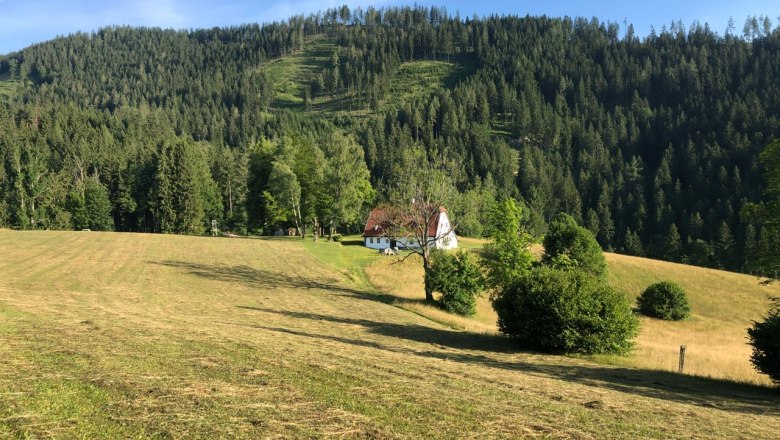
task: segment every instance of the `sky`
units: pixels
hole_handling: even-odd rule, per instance
[[[102,0],[0,0],[0,54],[19,50],[29,45],[79,31],[90,32],[109,25],[149,26],[180,29],[208,28],[256,22],[263,23],[284,19],[297,14],[306,14],[346,4],[352,7],[382,7],[406,5],[445,6],[450,14],[460,13],[461,17],[497,15],[532,15],[597,17],[601,21],[625,22],[632,23],[638,36],[648,35],[652,25],[658,31],[673,21],[682,20],[687,27],[696,20],[708,23],[714,31],[723,34],[730,16],[734,18],[739,33],[746,17],[754,15],[768,15],[775,26],[780,18],[780,1],[776,0],[658,0],[639,2],[628,0],[581,0],[513,1],[463,0],[415,1],[393,0],[298,0]]]

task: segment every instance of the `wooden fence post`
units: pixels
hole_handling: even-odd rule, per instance
[[[685,345],[681,345],[680,347],[679,362],[679,371],[677,371],[681,374],[683,374],[684,370],[685,356],[687,346]]]

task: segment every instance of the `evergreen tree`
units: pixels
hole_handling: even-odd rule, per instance
[[[638,234],[629,228],[626,233],[624,249],[625,253],[629,255],[640,256],[640,257],[644,256],[644,249],[640,238]]]
[[[682,253],[682,244],[680,235],[677,227],[673,222],[669,227],[664,240],[664,251],[663,258],[669,261],[680,261]]]
[[[727,223],[722,222],[718,230],[717,243],[716,247],[718,252],[717,257],[719,264],[722,268],[731,268],[732,266],[735,248],[735,240]]]

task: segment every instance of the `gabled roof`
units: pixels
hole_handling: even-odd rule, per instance
[[[394,222],[390,220],[392,215],[389,212],[389,208],[374,208],[370,213],[363,232],[363,237],[381,237],[385,236],[387,231],[392,228]],[[438,213],[429,220],[428,229],[428,237],[435,237],[436,235],[440,217],[442,213],[446,213],[446,209],[441,205],[438,209]],[[414,224],[414,219],[409,219],[406,223],[406,227],[410,227]]]
[[[389,222],[381,220],[385,218],[384,211],[378,208],[374,208],[370,213],[364,228],[363,237],[379,237],[384,236],[385,232],[384,231],[390,226]]]

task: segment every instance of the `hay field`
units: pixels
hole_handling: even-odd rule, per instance
[[[501,337],[458,331],[387,303],[388,297],[369,292],[351,265],[381,261],[379,256],[360,247],[282,239],[238,239],[86,232],[0,232],[0,437],[61,438],[356,438],[551,437],[576,438],[772,438],[780,429],[780,395],[765,388],[592,362],[588,360],[514,352]]]
[[[766,376],[758,374],[749,362],[751,347],[747,344],[746,330],[754,320],[760,320],[768,309],[770,296],[780,296],[780,284],[762,285],[760,279],[747,275],[616,254],[606,253],[610,284],[627,294],[632,304],[645,288],[655,282],[669,280],[679,283],[687,291],[693,315],[685,321],[671,322],[642,317],[640,334],[635,353],[630,358],[606,357],[599,360],[622,365],[677,372],[680,345],[687,345],[685,373],[763,385],[771,384]],[[366,268],[369,279],[380,289],[391,293],[399,298],[399,302],[405,307],[459,328],[488,333],[496,333],[496,316],[487,297],[479,298],[477,315],[470,319],[455,317],[413,300],[424,297],[422,269],[419,262],[410,260],[401,265],[386,259]],[[466,248],[476,249],[468,240]]]

